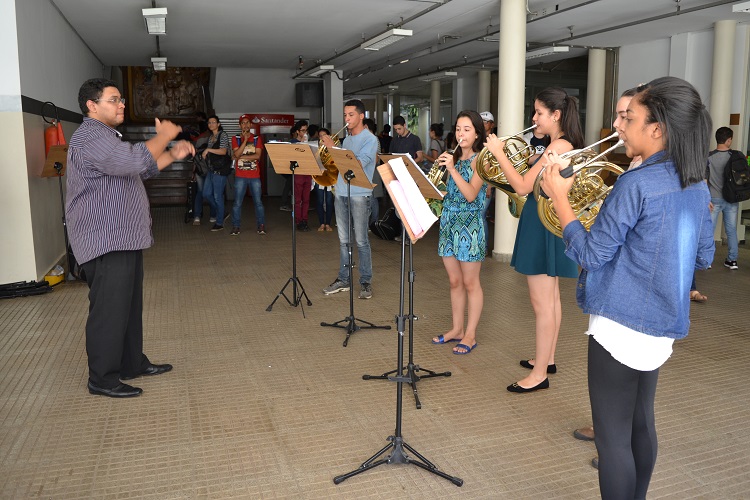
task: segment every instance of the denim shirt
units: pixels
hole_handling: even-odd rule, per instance
[[[603,316],[639,332],[657,337],[684,338],[689,330],[690,286],[695,269],[706,269],[713,260],[714,251],[713,230],[709,209],[710,195],[705,182],[698,182],[683,189],[674,163],[661,151],[648,159],[638,168],[621,174],[613,187],[589,233],[578,220],[565,226],[563,234],[567,255],[582,267],[577,290],[578,304],[585,313]]]

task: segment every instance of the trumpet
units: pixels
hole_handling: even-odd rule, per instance
[[[593,148],[600,144],[610,141],[619,136],[617,132],[607,137],[581,149],[568,152],[560,155],[560,159],[571,159],[570,165],[560,171],[561,176],[566,178],[578,174],[571,189],[568,194],[568,199],[575,214],[586,230],[590,230],[606,198],[609,194],[617,178],[625,171],[620,167],[606,160],[606,154],[621,146],[625,142],[620,139],[611,147],[600,153],[593,152]],[[538,212],[540,220],[547,229],[558,237],[562,237],[562,228],[552,202],[541,187],[541,179],[546,166],[540,172],[535,180],[533,194],[538,202]]]
[[[447,188],[447,181],[448,173],[445,166],[440,164],[438,159],[436,159],[429,171],[427,177],[430,181],[439,190],[444,192]],[[427,198],[425,199],[435,215],[439,217],[442,212],[442,200]],[[446,152],[452,155],[460,146],[463,138],[459,138],[456,147],[450,150],[446,150]]]
[[[485,147],[479,153],[476,166],[477,172],[484,181],[506,193],[508,197],[509,212],[517,219],[520,215],[527,197],[518,195],[510,185],[505,175],[500,167],[498,159]],[[519,174],[524,175],[529,169],[528,160],[534,153],[534,149],[522,139],[523,134],[537,127],[535,124],[511,136],[500,137],[505,143],[503,151],[513,167]]]
[[[319,139],[318,146],[318,154],[321,161],[326,170],[321,174],[312,176],[316,183],[323,187],[332,186],[337,182],[338,174],[338,169],[335,164],[333,159],[326,146]],[[331,137],[336,147],[341,147],[341,141],[338,136],[343,131],[348,127],[345,125]]]

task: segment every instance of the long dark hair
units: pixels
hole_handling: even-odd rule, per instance
[[[477,138],[472,146],[472,151],[477,152],[481,150],[486,139],[484,128],[483,121],[479,113],[473,110],[464,110],[457,115],[453,130],[455,131],[458,119],[465,117],[470,119],[477,134]],[[459,161],[461,154],[461,148],[456,147],[453,154],[454,164]],[[453,142],[456,142],[455,136]]]
[[[646,123],[660,123],[665,143],[665,151],[676,167],[683,188],[704,180],[706,160],[708,155],[712,122],[709,114],[701,100],[699,93],[690,83],[675,77],[660,77],[638,88],[638,94],[633,98],[647,109]]]
[[[584,147],[584,137],[581,129],[579,113],[578,98],[568,95],[564,89],[557,87],[552,87],[542,90],[534,99],[541,102],[550,112],[561,111],[561,129],[565,137],[572,145],[574,149],[579,149]]]

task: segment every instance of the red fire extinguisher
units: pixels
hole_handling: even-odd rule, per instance
[[[51,125],[45,129],[44,137],[45,141],[45,155],[48,155],[50,148],[56,145],[65,145],[66,143],[61,124],[59,120],[57,107],[52,102],[45,102],[42,106],[42,110],[46,104],[53,106],[55,113],[55,119],[49,121],[42,112],[42,116],[45,122]]]

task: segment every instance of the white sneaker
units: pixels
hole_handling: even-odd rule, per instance
[[[215,223],[217,219],[215,218],[217,217],[211,217],[209,220],[210,223]]]
[[[201,222],[201,219],[196,217],[193,221],[193,226],[200,226]]]

